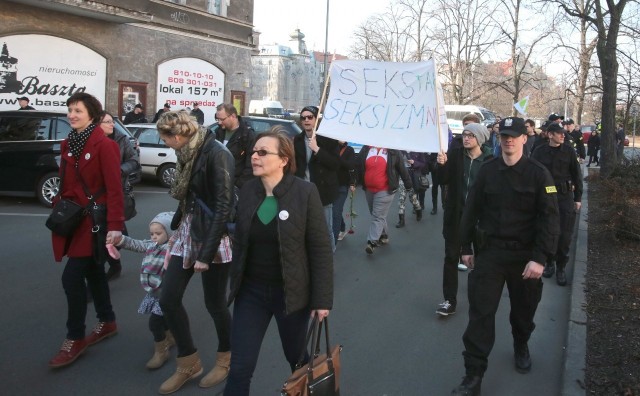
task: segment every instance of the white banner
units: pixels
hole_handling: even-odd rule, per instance
[[[215,122],[216,107],[223,102],[225,77],[223,72],[212,64],[197,58],[177,58],[162,63],[158,67],[157,97],[156,110],[161,109],[165,103],[169,103],[173,111],[188,108],[193,108],[193,102],[198,102],[200,108],[205,114],[205,126]]]
[[[96,52],[76,42],[53,36],[33,34],[24,34],[1,37],[2,51],[0,55],[0,110],[16,110],[20,107],[16,98],[25,96],[30,99],[30,105],[37,110],[59,111],[67,112],[66,100],[76,92],[86,92],[95,96],[104,106],[105,100],[106,70],[106,59]]]
[[[448,130],[441,87],[437,81],[435,64],[432,60],[424,62],[409,63],[380,62],[368,60],[357,61],[347,60],[332,61],[330,81],[330,91],[324,111],[318,134],[336,139],[374,146],[418,152],[431,152],[446,151],[448,144]]]

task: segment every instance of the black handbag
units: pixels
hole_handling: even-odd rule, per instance
[[[136,216],[137,213],[136,208],[136,204],[133,192],[125,192],[124,195],[124,211],[125,221],[129,220]]]
[[[418,178],[419,184],[419,188],[426,191],[430,186],[430,183],[427,175],[424,175],[420,174]]]
[[[283,385],[281,392],[281,396],[339,396],[340,356],[342,349],[342,345],[337,345],[332,348],[330,346],[327,317],[321,323],[315,316],[308,332],[304,348],[295,370]],[[326,353],[320,355],[320,342],[323,324],[325,329]],[[312,342],[311,347],[312,357],[306,365],[301,364],[305,357],[307,352],[306,348],[311,338]]]
[[[52,212],[47,219],[45,225],[53,232],[61,236],[67,237],[72,235],[75,230],[79,225],[86,213],[86,209],[85,208],[70,200],[66,199],[60,199],[54,206]]]
[[[94,197],[90,192],[79,172],[78,168],[75,168],[84,191],[89,200],[88,206],[84,207],[69,199],[61,198],[54,206],[51,213],[45,223],[46,227],[58,235],[65,237],[71,236],[75,231],[82,221],[83,217],[89,213],[94,205],[95,200],[101,196],[104,192],[104,187]],[[60,185],[58,194],[61,194],[63,190],[63,185],[66,168],[66,165],[64,165],[61,172]],[[106,224],[106,213],[105,215],[105,226]]]

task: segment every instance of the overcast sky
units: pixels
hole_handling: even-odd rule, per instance
[[[325,42],[326,0],[254,0],[254,21],[255,29],[261,32],[260,44],[288,44],[289,36],[296,28],[300,29],[305,36],[306,48],[324,52]],[[372,14],[382,12],[389,3],[389,0],[329,0],[329,28],[328,51],[348,55],[351,44],[352,33],[360,23],[364,21]]]

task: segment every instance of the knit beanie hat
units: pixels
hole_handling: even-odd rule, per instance
[[[175,213],[176,212],[163,212],[161,213],[160,213],[154,217],[150,224],[157,223],[163,226],[169,237],[174,233],[171,229],[171,222]]]
[[[463,132],[466,131],[470,132],[474,134],[479,145],[484,144],[489,138],[489,132],[486,126],[476,123],[472,123],[464,126]]]

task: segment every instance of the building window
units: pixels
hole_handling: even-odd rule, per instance
[[[178,4],[185,5],[186,5],[186,0],[166,0],[166,1]]]
[[[227,16],[227,8],[230,4],[230,0],[207,0],[207,11],[210,13],[221,16]]]

